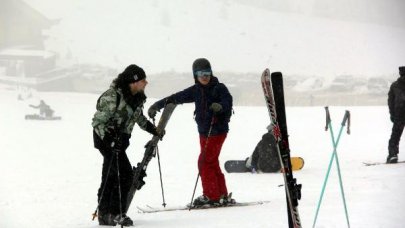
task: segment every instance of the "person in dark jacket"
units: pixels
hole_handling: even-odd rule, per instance
[[[280,171],[281,167],[276,147],[276,143],[274,138],[270,131],[263,134],[262,139],[258,143],[255,148],[251,156],[246,159],[246,166],[250,171],[254,173],[259,172],[267,173],[278,172]],[[266,129],[269,130],[270,126]]]
[[[203,191],[203,195],[197,198],[193,201],[194,206],[200,206],[206,204],[216,204],[220,203],[224,204],[228,203],[232,199],[228,199],[228,191],[226,185],[225,178],[221,170],[218,159],[221,151],[222,146],[229,130],[228,124],[232,113],[233,100],[231,95],[226,86],[218,81],[217,77],[213,75],[210,62],[204,58],[200,58],[195,60],[192,67],[195,84],[183,90],[158,101],[149,108],[148,113],[151,118],[154,118],[157,112],[163,108],[166,103],[170,103],[181,104],[195,102],[195,120],[197,124],[200,137],[200,153],[198,161],[198,167],[202,182]]]
[[[129,226],[133,225],[133,221],[127,216],[120,213],[125,213],[127,196],[133,179],[133,170],[127,155],[126,150],[130,144],[129,140],[135,123],[142,129],[156,136],[163,137],[156,128],[143,114],[143,109],[146,98],[144,91],[147,84],[145,73],[143,69],[135,65],[129,65],[111,84],[110,88],[101,95],[97,102],[97,110],[92,120],[94,145],[100,152],[103,157],[102,174],[102,180],[98,192],[98,219],[100,225],[116,225],[117,223],[124,226]],[[119,182],[117,169],[119,172]],[[121,203],[119,199],[121,196]]]
[[[48,118],[51,118],[53,116],[54,110],[52,110],[48,104],[46,104],[44,100],[40,100],[40,104],[35,106],[36,105],[28,105],[33,108],[39,109],[40,113],[40,116]]]
[[[398,163],[399,144],[400,140],[405,124],[405,66],[400,66],[399,71],[400,77],[396,81],[392,83],[388,95],[388,104],[390,116],[391,121],[393,122],[393,126],[391,136],[389,141],[387,163]]]

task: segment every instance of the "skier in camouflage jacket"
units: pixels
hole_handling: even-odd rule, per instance
[[[129,65],[112,83],[109,89],[100,96],[97,102],[97,109],[92,121],[94,145],[100,152],[103,156],[102,179],[98,192],[99,212],[99,225],[116,225],[117,222],[115,218],[126,208],[126,201],[129,189],[132,182],[133,174],[132,167],[126,154],[126,150],[129,145],[129,140],[136,122],[141,129],[160,137],[164,136],[158,132],[156,128],[143,114],[143,110],[146,99],[144,92],[145,87],[147,84],[145,73],[143,69],[135,65]],[[124,214],[123,225],[132,225],[133,223],[131,219]],[[116,158],[118,158],[118,162],[120,178],[119,182],[117,180],[117,165]],[[121,210],[119,199],[119,183],[121,189]]]
[[[399,67],[399,71],[400,77],[396,81],[392,83],[388,95],[388,103],[390,115],[390,118],[393,123],[392,133],[389,142],[388,151],[389,149],[389,154],[387,158],[387,163],[395,163],[398,161],[399,145],[400,140],[405,124],[405,66],[401,66],[403,67]]]

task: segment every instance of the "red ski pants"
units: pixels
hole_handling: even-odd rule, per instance
[[[200,144],[201,150],[198,162],[198,166],[202,182],[203,194],[211,200],[219,200],[221,195],[227,196],[228,194],[224,175],[221,170],[218,159],[223,144],[227,135],[226,133],[224,134],[207,137],[200,135]]]

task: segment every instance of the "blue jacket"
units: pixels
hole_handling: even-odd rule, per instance
[[[211,132],[211,135],[217,135],[229,132],[229,123],[232,113],[233,99],[226,86],[222,83],[220,83],[216,77],[212,76],[208,85],[204,86],[197,82],[192,86],[163,99],[160,100],[155,103],[159,110],[163,108],[166,103],[173,103],[180,104],[195,102],[195,120],[198,126],[199,135],[207,136],[209,131],[212,119],[214,120]],[[214,116],[213,112],[209,108],[213,102],[222,104],[222,111]]]

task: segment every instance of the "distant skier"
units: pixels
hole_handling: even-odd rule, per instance
[[[145,73],[143,69],[135,65],[129,65],[126,69],[115,78],[111,84],[109,89],[102,94],[97,102],[97,110],[92,120],[94,145],[100,152],[103,156],[102,179],[98,193],[99,211],[98,219],[100,225],[116,225],[118,223],[124,226],[129,226],[133,225],[133,221],[127,216],[124,213],[120,221],[120,213],[125,210],[127,197],[133,178],[133,170],[126,153],[133,128],[136,123],[144,130],[156,136],[163,137],[157,130],[155,126],[143,115],[143,106],[146,100],[144,90],[147,84]],[[115,151],[119,151],[118,158],[120,179],[117,181],[118,177],[116,155]],[[118,199],[121,194],[121,203]],[[121,193],[119,193],[119,185],[121,189]]]
[[[269,173],[274,172],[279,172],[281,168],[280,162],[277,151],[276,147],[276,143],[274,138],[270,131],[270,126],[267,127],[268,132],[263,135],[261,140],[257,144],[251,156],[246,159],[246,166],[250,171],[254,173],[259,172]]]
[[[151,118],[155,117],[156,113],[164,107],[165,103],[171,103],[180,104],[195,102],[195,118],[200,136],[200,153],[198,161],[198,167],[202,182],[203,191],[203,195],[194,200],[193,205],[198,206],[209,204],[226,204],[232,199],[228,199],[228,192],[224,176],[219,165],[219,156],[223,144],[229,130],[228,124],[230,120],[232,109],[233,99],[226,86],[218,81],[217,77],[214,76],[209,61],[204,58],[199,58],[194,61],[192,67],[195,84],[183,90],[156,102],[148,109],[148,114]]]
[[[40,113],[40,116],[48,118],[52,118],[53,116],[54,110],[51,109],[49,105],[44,102],[44,100],[40,100],[40,104],[35,106],[36,105],[28,105],[33,108],[39,109]]]
[[[389,163],[398,163],[399,144],[400,140],[405,124],[405,66],[400,66],[399,71],[400,77],[396,81],[392,83],[388,95],[388,105],[390,114],[390,118],[393,123],[392,133],[389,142],[388,151],[389,153],[386,162]]]

